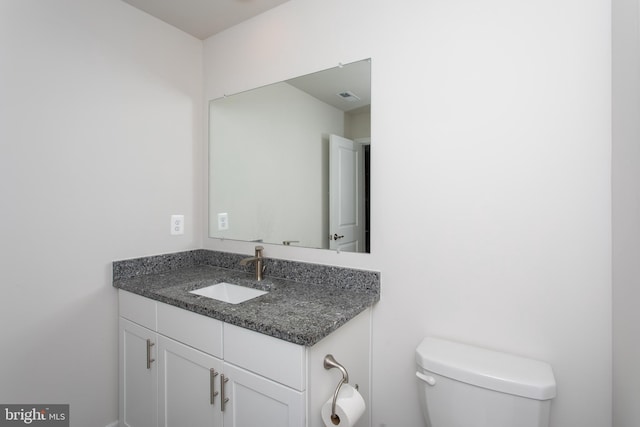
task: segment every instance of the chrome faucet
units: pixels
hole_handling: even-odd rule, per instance
[[[263,278],[263,274],[265,267],[264,263],[264,259],[261,252],[265,249],[261,246],[255,246],[255,256],[242,259],[240,262],[240,265],[245,266],[251,262],[255,262],[255,280],[260,282]]]

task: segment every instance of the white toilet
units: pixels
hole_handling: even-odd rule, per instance
[[[556,396],[556,383],[550,364],[534,360],[431,337],[426,337],[416,349],[417,373],[422,411],[428,427],[548,427],[551,400]]]

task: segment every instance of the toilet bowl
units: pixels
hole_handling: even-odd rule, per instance
[[[548,427],[551,401],[556,396],[556,382],[550,365],[544,362],[432,337],[426,337],[416,349],[418,388],[423,415],[428,427]]]

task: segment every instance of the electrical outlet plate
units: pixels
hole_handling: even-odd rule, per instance
[[[228,214],[226,213],[218,213],[217,217],[218,221],[218,230],[228,230],[229,226],[228,218]]]
[[[171,235],[180,235],[184,234],[184,215],[172,215],[171,218]]]

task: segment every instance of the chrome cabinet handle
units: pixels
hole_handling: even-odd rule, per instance
[[[151,369],[151,363],[155,361],[155,359],[152,359],[151,356],[151,347],[155,345],[150,339],[148,339],[146,340],[147,360],[147,369]]]
[[[225,396],[225,385],[229,380],[230,379],[223,374],[222,374],[220,379],[221,397],[221,411],[224,412],[226,404],[229,400],[229,398]]]
[[[345,237],[343,236],[345,235],[339,235],[336,233],[332,234],[334,235],[329,235],[329,239],[332,240],[338,240]]]
[[[219,392],[215,391],[215,378],[218,374],[219,373],[214,370],[216,369],[211,368],[210,371],[210,405],[214,405],[215,401],[215,397],[219,394]]]

